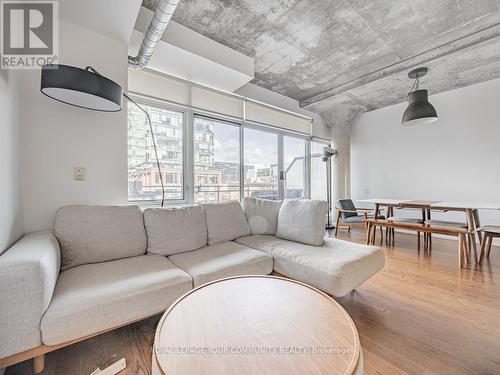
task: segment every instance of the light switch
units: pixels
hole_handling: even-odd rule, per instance
[[[84,181],[86,178],[86,171],[84,167],[75,167],[74,170],[74,174],[73,176],[74,180],[79,181]]]

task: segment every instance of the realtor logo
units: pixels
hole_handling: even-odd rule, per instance
[[[58,5],[57,1],[33,1],[5,0],[1,2],[1,67],[4,69],[32,69],[56,62],[58,53]]]

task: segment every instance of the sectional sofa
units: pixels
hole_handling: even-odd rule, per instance
[[[385,261],[384,253],[376,247],[355,244],[335,239],[323,239],[327,203],[320,201],[297,200],[273,201],[245,198],[242,203],[234,202],[164,209],[148,208],[143,211],[137,206],[66,206],[57,211],[53,231],[27,234],[0,257],[0,368],[31,358],[35,358],[35,373],[43,370],[43,355],[50,351],[165,311],[169,305],[186,292],[204,283],[220,278],[244,274],[269,274],[274,271],[314,286],[336,297],[344,296],[382,269]]]

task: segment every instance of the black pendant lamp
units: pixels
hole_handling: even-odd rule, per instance
[[[50,64],[42,67],[41,80],[41,92],[51,98],[61,102],[75,106],[98,111],[109,112],[116,112],[122,110],[122,98],[123,92],[122,87],[115,82],[101,75],[91,67],[86,67],[85,69],[64,65]]]
[[[411,91],[408,95],[408,100],[409,104],[402,117],[402,126],[409,126],[423,124],[428,124],[438,120],[438,116],[436,110],[428,101],[428,91],[419,89],[419,79],[427,74],[429,68],[424,67],[418,68],[409,72],[408,77],[415,80]]]

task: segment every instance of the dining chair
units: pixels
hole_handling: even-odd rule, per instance
[[[481,264],[484,257],[489,258],[491,250],[493,238],[497,238],[500,237],[500,226],[490,225],[486,225],[488,226],[483,226],[478,229],[478,233],[479,232],[483,233],[481,244],[481,250],[478,263]]]
[[[349,233],[352,227],[362,227],[367,228],[367,220],[374,218],[373,209],[360,209],[356,208],[352,199],[340,199],[336,201],[336,222],[335,237],[338,233],[338,230],[340,227],[347,228]],[[385,220],[385,215],[378,215],[377,219]],[[382,227],[379,227],[381,235],[381,241],[383,241],[383,232]]]

